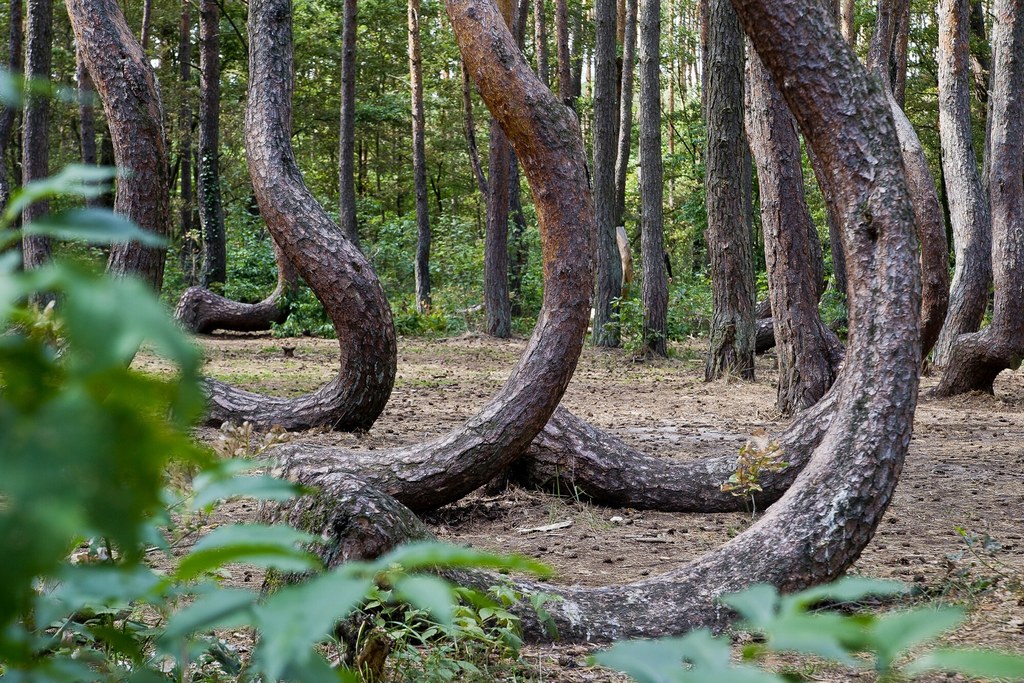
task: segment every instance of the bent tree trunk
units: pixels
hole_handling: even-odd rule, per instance
[[[971,127],[969,40],[970,9],[968,0],[940,0],[938,7],[938,53],[939,125],[942,159],[955,254],[955,266],[947,315],[935,349],[934,364],[943,368],[948,364],[952,345],[958,336],[979,330],[986,309],[992,273],[991,249],[992,227],[990,208],[979,174]]]
[[[467,423],[447,435],[425,443],[372,454],[291,443],[273,450],[285,475],[317,486],[342,472],[352,472],[414,510],[427,510],[455,501],[492,479],[524,451],[555,410],[575,367],[586,331],[593,280],[592,250],[595,222],[581,135],[574,113],[560,103],[533,73],[493,4],[460,3],[449,5],[449,13],[456,28],[463,58],[493,116],[505,129],[528,178],[536,206],[541,237],[545,281],[543,307],[528,347],[499,392]],[[262,24],[266,14],[286,12],[287,0],[260,0],[251,4],[251,21]]]
[[[515,580],[512,587],[527,594],[542,591],[557,598],[546,605],[563,640],[606,641],[626,637],[648,637],[679,633],[701,626],[722,626],[729,616],[716,599],[756,582],[769,582],[789,592],[837,577],[855,560],[873,534],[893,494],[910,439],[920,359],[918,274],[913,217],[891,115],[877,83],[869,79],[817,0],[796,0],[783,6],[766,0],[736,0],[735,6],[761,58],[796,115],[801,128],[825,164],[841,208],[851,279],[851,339],[846,379],[837,387],[837,409],[819,447],[787,493],[752,527],[717,550],[676,571],[637,583],[599,588],[563,587]],[[448,0],[447,5],[460,46],[467,55],[480,47],[493,49],[501,21],[491,4],[477,0]],[[529,638],[548,638],[527,603],[519,607]],[[459,575],[459,579],[480,586],[493,585],[494,575]],[[507,71],[493,67],[473,70],[483,80],[504,77]],[[409,519],[409,512],[388,505],[396,524]],[[490,57],[499,62],[512,43],[503,41]],[[506,104],[523,107],[517,91]],[[527,163],[528,176],[537,179],[537,167]],[[362,476],[372,487],[388,483]],[[490,103],[497,94],[490,89],[483,95]],[[536,198],[551,201],[552,196],[535,191]],[[411,520],[412,533],[422,533]]]
[[[294,267],[272,239],[278,274],[276,287],[268,297],[257,303],[244,303],[231,300],[201,287],[191,287],[183,293],[174,311],[174,317],[187,331],[200,334],[208,334],[218,330],[249,332],[270,330],[273,323],[284,323],[289,313],[285,296],[297,289],[299,279]]]
[[[390,310],[382,288],[372,268],[357,246],[348,240],[305,186],[291,147],[291,105],[293,85],[291,15],[289,0],[269,0],[251,3],[249,17],[250,53],[249,60],[250,83],[245,122],[246,146],[254,192],[261,213],[276,244],[317,295],[335,328],[341,349],[339,374],[317,391],[293,399],[270,397],[243,391],[215,381],[208,381],[211,408],[206,422],[214,424],[228,420],[250,422],[263,429],[275,425],[294,430],[326,425],[337,430],[368,429],[383,410],[393,386],[396,366],[396,344]]]
[[[907,9],[905,0],[881,0],[878,5],[876,25],[868,56],[868,69],[874,71],[882,83],[896,126],[897,136],[900,143],[912,202],[914,207],[922,273],[922,312],[921,319],[923,356],[927,356],[937,340],[946,315],[949,299],[948,251],[942,210],[924,151],[916,132],[893,93],[893,83],[890,77],[894,39],[900,15]]]
[[[800,144],[795,122],[772,79],[756,54],[749,54],[747,65],[746,124],[752,154],[757,167],[771,306],[779,369],[777,407],[785,414],[803,410],[815,404],[834,383],[843,352],[839,339],[822,323],[818,310],[818,281],[810,265],[815,261],[811,246],[819,239],[804,197]]]
[[[118,178],[113,210],[158,236],[167,236],[169,209],[169,170],[162,123],[162,112],[154,73],[138,42],[134,37],[116,0],[69,0],[66,4],[76,40],[100,98],[111,134],[116,165],[124,171]],[[114,244],[106,267],[111,274],[137,276],[159,292],[162,286],[166,248],[145,247],[136,242]]]
[[[1024,89],[1024,0],[997,0],[994,7],[995,22],[992,34],[993,46],[993,76],[990,157],[990,183],[995,293],[992,324],[980,333],[962,335],[954,341],[947,366],[935,393],[941,397],[975,390],[992,392],[995,378],[1002,370],[1019,366],[1024,355],[1024,98],[1020,97]]]

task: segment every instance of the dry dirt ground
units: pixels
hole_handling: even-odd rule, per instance
[[[896,497],[877,534],[852,571],[911,583],[926,594],[968,606],[969,621],[946,639],[950,644],[992,647],[1024,653],[1024,444],[1024,372],[1002,373],[994,396],[974,395],[940,401],[925,394],[937,379],[925,377],[912,445]],[[512,489],[500,495],[477,494],[428,516],[428,522],[443,540],[504,552],[517,552],[540,559],[556,569],[555,581],[597,586],[624,582],[671,570],[732,537],[751,522],[747,514],[673,514],[598,507],[574,499]],[[774,408],[773,356],[759,359],[757,382],[703,383],[702,341],[676,347],[673,360],[637,363],[624,351],[585,350],[564,402],[571,410],[638,447],[667,458],[688,458],[735,452],[758,427],[777,433],[785,424]],[[399,343],[398,376],[388,407],[369,434],[304,434],[295,438],[369,450],[418,441],[441,434],[471,416],[501,384],[525,347],[525,340],[502,341],[471,335],[443,340],[402,339]],[[208,374],[255,390],[287,395],[308,391],[333,376],[338,350],[335,341],[247,335],[202,338]],[[586,665],[586,647],[558,645],[525,648],[523,668],[515,679],[554,681],[622,681],[612,672]],[[803,660],[785,662],[816,681],[869,680],[871,676]],[[523,533],[519,530],[570,520],[570,527],[548,532]],[[252,505],[232,506],[226,514],[245,516]],[[198,437],[212,442],[218,433],[206,428]],[[142,364],[156,370],[157,361],[143,359]],[[987,538],[999,544],[981,548]],[[963,535],[975,541],[970,548]]]

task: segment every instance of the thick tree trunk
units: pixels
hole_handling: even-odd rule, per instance
[[[339,226],[347,238],[358,247],[359,243],[356,208],[354,157],[355,153],[356,64],[357,10],[357,0],[344,0],[342,35],[341,91],[339,149]]]
[[[778,89],[756,54],[748,54],[747,70],[746,126],[758,174],[769,289],[779,372],[777,407],[785,414],[801,411],[815,404],[828,390],[835,380],[842,354],[840,341],[823,323],[818,312],[818,279],[811,265],[814,261],[813,246],[818,238],[804,195],[800,144],[795,122]]]
[[[25,99],[22,135],[22,184],[45,178],[49,175],[50,103],[48,96],[30,91]],[[53,18],[52,0],[27,0],[25,38],[25,77],[50,82],[52,64]],[[25,236],[22,240],[23,265],[27,269],[38,267],[49,261],[51,250],[49,238],[41,236]],[[22,213],[22,224],[27,224],[48,213],[48,202],[36,202],[26,207]]]
[[[195,208],[193,189],[193,114],[190,99],[192,46],[191,32],[192,26],[191,4],[189,0],[182,0],[182,5],[179,26],[178,61],[178,74],[182,92],[179,105],[178,118],[178,143],[180,198],[181,206],[179,215],[180,241],[180,263],[182,272],[186,282],[191,285],[196,283],[195,272],[196,242],[193,232],[193,215]]]
[[[260,429],[277,425],[294,430],[325,426],[340,430],[368,429],[386,405],[395,379],[396,345],[391,314],[384,292],[365,256],[342,233],[305,186],[291,147],[291,102],[294,83],[290,0],[255,0],[250,3],[249,18],[250,53],[249,58],[250,85],[245,123],[246,145],[253,188],[260,211],[276,244],[319,298],[334,325],[341,350],[339,375],[316,392],[291,399],[269,397],[235,389],[218,382],[208,381],[211,405],[207,423],[250,421]]]
[[[631,146],[633,122],[632,106],[634,85],[635,57],[636,53],[638,0],[625,0],[623,40],[622,74],[620,84],[618,140],[615,168],[615,192],[616,200],[614,224],[618,226],[625,226],[625,189]],[[660,103],[659,105],[659,122],[660,120]]]
[[[220,79],[220,10],[216,0],[200,0],[200,98],[198,151],[199,165],[198,199],[203,248],[203,270],[202,285],[207,288],[214,284],[223,283],[226,278],[226,242],[223,207],[221,199],[219,165]]]
[[[66,4],[76,40],[103,105],[112,140],[114,160],[123,173],[118,178],[114,211],[133,221],[143,229],[160,236],[167,236],[169,224],[169,170],[162,123],[162,112],[154,72],[129,28],[116,0],[69,0]],[[165,249],[148,247],[132,242],[112,246],[107,268],[113,275],[136,275],[159,293],[163,281]]]
[[[989,203],[979,175],[971,125],[969,83],[969,0],[941,0],[938,9],[938,45],[939,125],[942,160],[955,252],[955,266],[948,312],[935,349],[934,364],[941,367],[948,366],[952,345],[959,336],[978,330],[985,312],[992,273],[991,245],[992,225]]]
[[[610,325],[614,311],[612,301],[621,295],[621,263],[615,239],[616,222],[615,163],[617,151],[616,125],[618,118],[617,104],[616,21],[616,0],[594,0],[595,42],[595,70],[593,88],[593,155],[592,178],[598,233],[596,252],[596,281],[593,322],[593,343],[598,346],[617,347],[621,343],[617,326]]]
[[[754,319],[755,293],[751,236],[747,218],[744,175],[749,173],[744,160],[743,90],[744,44],[740,24],[728,0],[707,0],[703,3],[702,50],[704,86],[702,90],[703,109],[708,131],[705,158],[705,198],[707,209],[706,241],[710,258],[713,295],[713,315],[710,334],[710,345],[705,368],[705,380],[711,381],[726,375],[735,375],[747,379],[753,379],[756,323]]]
[[[460,62],[462,79],[462,91],[464,122],[464,130],[471,167],[479,190],[485,201],[488,195],[488,182],[481,165],[476,137],[471,92],[471,84],[469,75],[464,63]]]
[[[928,355],[937,340],[947,312],[949,299],[948,252],[943,213],[923,148],[913,127],[893,95],[893,82],[891,76],[893,42],[900,15],[906,8],[908,0],[879,0],[875,30],[868,56],[868,68],[876,73],[883,85],[893,115],[907,173],[908,185],[914,207],[922,270],[922,313],[921,317],[923,354]]]
[[[667,334],[668,285],[665,261],[663,219],[663,179],[661,137],[660,59],[661,5],[660,0],[643,0],[640,15],[640,90],[639,114],[640,136],[639,144],[641,211],[641,251],[644,277],[642,291],[644,313],[643,334],[645,351],[660,356],[667,356]],[[629,40],[630,26],[627,22],[627,45]],[[629,0],[631,6],[637,0]]]
[[[428,209],[425,148],[425,124],[423,102],[422,63],[420,40],[420,0],[408,0],[408,53],[410,69],[414,188],[417,235],[414,268],[415,276],[416,310],[421,313],[429,309],[431,302],[431,285],[429,267],[431,236]]]
[[[945,371],[935,391],[936,395],[947,396],[974,390],[992,392],[995,378],[1003,369],[1018,368],[1024,355],[1024,99],[1021,95],[1024,91],[1024,0],[996,0],[994,7],[995,21],[992,34],[994,74],[992,92],[990,193],[993,246],[994,307],[991,325],[982,332],[962,335],[954,341]]]
[[[563,640],[603,642],[624,637],[650,637],[683,632],[699,626],[722,626],[730,615],[717,604],[718,597],[758,582],[771,582],[787,592],[836,578],[853,563],[872,536],[891,499],[910,440],[920,358],[917,319],[919,308],[913,218],[890,111],[876,84],[868,78],[816,0],[797,0],[781,9],[765,0],[737,0],[736,5],[760,55],[798,118],[799,125],[824,162],[846,218],[844,236],[850,257],[852,331],[848,374],[837,390],[838,407],[817,449],[786,495],[749,529],[719,549],[672,573],[632,584],[599,588],[565,587],[514,580],[513,587],[525,594],[543,591],[557,598],[546,605]],[[435,488],[420,476],[462,479],[484,458],[433,461],[430,470],[402,467],[403,476],[380,477],[382,459],[394,468],[395,458],[378,456],[348,463],[366,483],[419,510],[450,498],[452,487]],[[493,62],[508,59],[512,44],[491,4],[468,0],[449,0],[448,6],[457,37],[467,56],[479,54]],[[507,60],[502,68],[473,68],[484,84],[484,97],[513,116],[527,108],[521,92],[509,87]],[[543,181],[545,167],[534,164],[526,147],[533,137],[523,126],[510,127],[530,179]],[[312,484],[345,470],[323,457],[320,478],[308,468],[295,468],[294,459],[281,472]],[[525,600],[520,610],[528,638],[549,638]],[[421,533],[408,512],[387,503],[387,513],[416,533]],[[494,576],[479,574],[458,577],[473,585],[493,585]],[[556,197],[535,186],[535,196],[542,207]],[[325,526],[322,515],[309,515],[319,530]],[[460,464],[460,472],[444,471],[448,461]],[[518,73],[528,74],[526,62],[519,60]],[[574,183],[582,188],[582,163]],[[553,338],[538,334],[537,346]],[[422,489],[434,491],[425,504]],[[295,447],[285,445],[277,452],[294,452]],[[553,107],[541,108],[549,117]]]
[[[187,331],[200,334],[209,334],[219,330],[246,332],[263,331],[271,329],[273,323],[283,323],[289,314],[286,296],[298,289],[299,277],[294,267],[272,239],[278,274],[276,287],[268,297],[256,303],[245,303],[234,301],[203,288],[193,287],[186,289],[179,300],[174,312],[174,317]]]
[[[473,418],[450,434],[426,443],[374,454],[289,444],[275,449],[283,473],[303,481],[313,481],[345,471],[353,472],[413,509],[426,510],[454,501],[489,481],[523,452],[555,410],[575,367],[587,326],[590,294],[593,286],[592,263],[595,224],[581,135],[573,112],[560,104],[535,76],[492,3],[454,0],[447,5],[466,64],[493,116],[511,135],[510,139],[528,177],[537,209],[545,274],[544,305],[530,343],[502,389]]]
[[[0,213],[6,208],[11,192],[11,183],[7,161],[8,153],[13,136],[18,110],[12,106],[4,105],[0,111]],[[8,71],[14,78],[18,78],[22,71],[22,0],[10,0],[8,6],[9,48],[7,64]]]

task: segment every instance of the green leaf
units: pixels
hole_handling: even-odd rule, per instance
[[[878,617],[868,634],[877,654],[877,663],[876,668],[880,671],[887,671],[891,666],[894,659],[902,652],[914,646],[928,641],[953,628],[963,620],[964,616],[962,610],[951,607],[936,608],[924,607],[918,609],[887,614]]]
[[[318,568],[319,562],[315,556],[298,546],[315,542],[318,538],[285,525],[269,526],[250,524],[238,524],[217,528],[202,538],[180,563],[175,576],[180,580],[189,580],[231,562],[241,562],[288,572],[308,571]]]
[[[162,580],[149,569],[141,566],[129,567],[106,565],[90,566],[65,566],[58,575],[56,588],[37,603],[37,618],[40,623],[47,624],[64,615],[87,607],[94,608],[115,604],[120,606],[152,595]]]
[[[41,235],[63,240],[85,241],[94,244],[105,244],[134,241],[153,247],[166,246],[166,239],[141,229],[133,222],[106,209],[90,208],[79,208],[56,214],[48,214],[22,228],[24,235]]]
[[[617,644],[608,650],[596,654],[592,660],[599,664],[628,674],[641,683],[784,683],[784,679],[774,674],[743,666],[731,664],[731,650],[727,641],[717,638],[704,628],[681,638],[675,638],[652,641],[633,641]],[[691,665],[689,669],[683,667],[684,660]]]
[[[909,674],[915,674],[930,671],[954,672],[973,677],[1009,679],[1017,680],[1024,679],[1024,656],[980,650],[956,649],[941,649],[926,654],[905,667],[903,671]]]
[[[446,625],[451,624],[454,600],[453,590],[448,582],[433,576],[400,576],[394,581],[395,596],[399,599],[408,602],[415,607],[426,611],[438,622]]]
[[[856,619],[833,613],[798,613],[780,616],[760,629],[766,637],[768,648],[777,651],[788,651],[819,656],[835,660],[850,666],[856,666],[860,663],[848,654],[862,647],[865,636],[864,629]]]
[[[424,541],[404,545],[380,558],[370,566],[379,570],[384,570],[396,563],[408,571],[427,570],[440,566],[448,568],[487,568],[503,570],[529,572],[543,577],[551,575],[552,571],[549,567],[535,560],[520,556],[503,556],[474,549],[448,545],[432,541]]]
[[[374,586],[371,578],[355,578],[346,567],[317,577],[301,584],[288,586],[277,591],[256,609],[255,625],[263,633],[254,657],[258,670],[266,680],[276,680],[295,662],[305,662],[312,647],[325,638],[335,623],[353,611]]]
[[[2,219],[3,225],[11,225],[16,218],[28,206],[38,201],[61,196],[75,196],[85,198],[93,198],[101,196],[109,190],[109,182],[117,176],[118,169],[88,165],[69,165],[57,174],[43,179],[32,181],[13,192]]]
[[[835,582],[808,589],[795,594],[784,596],[780,602],[780,611],[791,613],[803,610],[817,603],[825,601],[840,603],[856,602],[872,596],[880,597],[902,595],[909,592],[909,588],[902,583],[859,576],[847,576]]]
[[[207,479],[194,489],[194,496],[191,504],[194,509],[201,509],[219,501],[237,497],[246,497],[264,500],[285,501],[296,497],[302,493],[301,485],[267,475],[246,475],[211,481]]]
[[[177,653],[169,641],[187,637],[196,632],[211,630],[215,628],[227,628],[247,623],[252,613],[251,609],[258,601],[258,594],[249,590],[229,588],[218,588],[196,598],[189,606],[174,614],[168,621],[161,637],[162,645],[169,653]]]
[[[775,587],[767,584],[759,584],[750,587],[738,593],[728,595],[721,598],[721,602],[733,609],[743,617],[751,626],[758,627],[773,620],[776,614],[779,600],[778,592]]]

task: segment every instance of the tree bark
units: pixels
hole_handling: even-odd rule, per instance
[[[466,424],[447,435],[423,444],[371,454],[303,445],[285,445],[274,450],[284,474],[306,481],[351,471],[412,509],[427,510],[454,501],[489,481],[521,454],[548,420],[564,392],[581,349],[588,322],[589,300],[593,285],[592,257],[595,224],[581,137],[575,115],[558,101],[533,73],[493,4],[470,0],[451,0],[447,5],[464,60],[493,116],[506,129],[531,185],[541,234],[545,282],[544,304],[530,343],[502,389]]]
[[[50,102],[48,96],[30,91],[25,98],[22,137],[22,185],[48,177],[49,172],[50,116]],[[53,29],[53,15],[52,0],[27,0],[25,39],[25,72],[27,78],[49,82],[51,78]],[[26,269],[37,268],[50,260],[51,249],[49,238],[42,236],[26,236],[22,240],[22,250],[23,264]],[[22,213],[22,224],[28,224],[49,212],[48,202],[42,201],[27,206]]]
[[[840,22],[843,38],[852,49],[856,46],[856,32],[855,28],[856,10],[856,4],[855,0],[841,0],[841,9]]]
[[[428,209],[425,148],[425,125],[423,103],[422,62],[420,40],[420,0],[408,0],[408,51],[410,74],[413,151],[413,169],[417,236],[414,268],[415,274],[416,310],[421,313],[429,309],[431,301],[431,285],[429,267],[431,236]]]
[[[500,124],[492,117],[490,123],[489,146],[489,174],[487,201],[487,216],[484,249],[484,304],[487,334],[499,338],[511,337],[511,303],[509,295],[508,238],[508,224],[511,196],[511,165],[516,163],[509,140]],[[498,4],[504,20],[511,31],[516,35],[516,4],[511,0],[505,0]]]
[[[625,189],[631,146],[633,122],[632,106],[634,85],[635,58],[637,39],[637,22],[638,0],[625,0],[622,69],[619,104],[618,144],[615,165],[615,190],[616,202],[614,223],[616,227],[625,225]],[[660,120],[660,102],[659,104],[659,122]]]
[[[812,265],[815,254],[812,246],[819,240],[804,195],[800,144],[795,122],[778,89],[755,53],[749,53],[747,65],[746,127],[758,175],[769,289],[779,372],[777,406],[784,415],[801,411],[815,404],[834,383],[842,356],[842,348],[838,339],[823,323],[818,312],[819,286]]]
[[[663,174],[661,153],[660,26],[661,0],[644,0],[640,12],[640,142],[639,146],[641,211],[641,245],[643,274],[642,298],[644,312],[643,335],[645,351],[658,356],[667,357],[667,335],[668,284],[666,272],[663,227]],[[630,23],[626,23],[626,42],[630,40]],[[635,9],[631,7],[627,12],[627,22]],[[630,0],[632,6],[636,0]]]
[[[153,0],[144,0],[143,5],[143,12],[142,23],[140,33],[140,46],[144,54],[148,51],[148,45],[151,31],[152,15],[152,6]]]
[[[546,11],[545,0],[534,0],[534,45],[538,77],[545,85],[549,85],[550,79],[549,54],[547,39],[547,26],[545,13]]]
[[[81,53],[81,49],[76,46],[76,79],[78,83],[78,98],[81,162],[85,165],[94,167],[97,163],[97,157],[95,111],[94,103],[95,97],[95,89]],[[101,203],[98,198],[86,198],[86,205],[90,207],[97,206]]]
[[[595,42],[595,70],[593,88],[593,155],[592,180],[598,231],[596,258],[596,282],[593,323],[593,342],[596,346],[617,347],[621,343],[617,326],[611,325],[614,311],[612,301],[621,295],[621,263],[615,239],[615,214],[616,208],[615,163],[617,151],[616,123],[617,119],[616,8],[616,0],[594,0]]]
[[[13,136],[18,112],[15,107],[4,105],[0,111],[0,213],[6,208],[11,192],[11,181],[7,164],[8,152]],[[7,64],[8,71],[14,79],[20,77],[22,72],[22,0],[10,0],[8,5],[9,41],[9,50]]]
[[[178,119],[178,143],[180,198],[181,206],[179,215],[180,231],[180,265],[186,282],[191,285],[196,283],[194,268],[195,263],[196,245],[193,233],[193,215],[195,208],[193,189],[193,115],[190,96],[192,47],[191,31],[192,21],[190,0],[182,0],[179,28],[178,59],[178,74],[182,92],[179,104]]]
[[[948,253],[943,213],[923,148],[913,127],[893,95],[892,58],[893,43],[900,15],[906,8],[908,0],[879,0],[875,30],[868,56],[868,69],[874,71],[881,81],[892,111],[907,173],[908,185],[914,207],[922,270],[922,313],[921,318],[923,355],[927,355],[935,344],[946,316],[949,300]]]
[[[486,201],[488,194],[488,186],[487,179],[481,166],[475,130],[471,92],[471,84],[469,75],[464,63],[460,62],[462,79],[462,90],[464,121],[464,129],[471,166],[478,189]]]
[[[355,175],[354,163],[355,147],[356,69],[357,9],[357,0],[344,0],[342,38],[341,89],[339,150],[339,225],[343,233],[354,245],[359,246],[359,241],[356,210]]]
[[[876,83],[869,79],[817,0],[797,0],[782,7],[764,0],[737,0],[736,5],[758,51],[797,117],[801,128],[824,162],[846,218],[844,236],[850,257],[852,331],[848,374],[837,390],[837,410],[820,444],[784,498],[750,528],[719,549],[672,573],[631,584],[598,588],[564,587],[514,580],[513,588],[526,594],[543,591],[557,598],[546,605],[563,640],[604,642],[625,637],[652,637],[686,631],[701,626],[721,627],[731,615],[716,602],[724,594],[767,581],[788,592],[836,578],[852,564],[873,535],[891,499],[910,441],[920,358],[917,319],[919,308],[913,217],[889,109]],[[492,84],[507,85],[508,62],[500,62],[513,48],[492,5],[471,0],[448,0],[448,7],[460,46],[470,56],[479,47],[490,68],[474,68],[474,74],[495,79]],[[371,485],[414,507],[424,503],[406,487],[366,472],[382,458],[362,458],[366,468],[349,469]],[[485,100],[514,114],[525,109],[521,93],[507,88],[483,91]],[[544,168],[531,164],[525,147],[531,140],[530,131],[510,126],[531,180],[542,180]],[[550,638],[525,600],[518,606],[528,638]],[[493,585],[494,576],[480,574],[459,576],[472,585]],[[438,462],[427,476],[453,476]],[[417,478],[420,489],[430,488],[408,468],[404,478]],[[551,201],[554,195],[535,190],[537,200]],[[389,513],[410,520],[408,512],[391,507]],[[450,497],[447,486],[442,495],[434,488],[433,501]],[[296,468],[285,466],[282,473],[295,478]],[[464,466],[479,464],[475,459],[454,461]],[[343,469],[323,467],[323,477]],[[528,73],[528,66],[520,59],[519,72]],[[582,163],[576,182],[582,187]]]
[[[911,9],[909,0],[898,3],[897,10],[897,18],[891,58],[891,66],[893,85],[893,95],[902,111],[905,105],[906,83],[907,76],[910,20]]]
[[[209,334],[219,330],[250,332],[269,330],[273,323],[284,323],[289,313],[287,295],[294,293],[299,284],[299,278],[295,268],[271,237],[278,274],[276,287],[268,297],[256,303],[245,303],[234,301],[203,288],[193,287],[186,289],[179,300],[174,312],[175,319],[190,333]]]
[[[288,400],[242,391],[214,381],[207,381],[211,404],[207,424],[216,424],[227,420],[248,421],[260,429],[279,425],[291,431],[326,426],[339,430],[369,429],[385,406],[395,380],[396,346],[391,313],[382,288],[367,258],[342,233],[305,186],[291,147],[291,105],[293,86],[293,61],[290,0],[253,0],[249,8],[250,80],[245,122],[246,149],[256,201],[276,244],[320,299],[337,332],[341,351],[339,375],[318,391]]]
[[[1020,97],[1024,90],[1024,0],[996,0],[994,7],[995,22],[992,33],[994,77],[992,91],[990,192],[993,248],[994,305],[991,325],[981,332],[961,335],[954,341],[945,371],[934,393],[940,396],[949,396],[973,390],[992,392],[995,378],[1003,369],[1018,368],[1024,355],[1024,98]]]
[[[988,292],[992,276],[991,242],[992,238],[992,220],[988,200],[979,175],[970,117],[969,68],[969,0],[941,0],[938,9],[938,45],[939,125],[942,160],[955,253],[955,266],[947,316],[935,349],[934,364],[940,367],[948,366],[952,345],[959,336],[979,330],[987,306]]]
[[[221,199],[219,165],[220,73],[220,9],[216,0],[200,0],[200,98],[198,151],[199,165],[198,200],[203,246],[203,268],[202,285],[207,288],[224,282],[226,278],[226,243],[223,208]]]
[[[571,61],[569,49],[569,29],[568,0],[555,0],[555,22],[558,90],[558,94],[563,104],[575,109],[575,98],[571,68]]]
[[[703,86],[702,91],[703,109],[708,131],[705,156],[705,190],[707,213],[706,241],[710,258],[713,295],[713,315],[710,334],[710,346],[705,367],[705,380],[711,381],[726,375],[735,375],[747,379],[753,379],[756,323],[754,319],[755,294],[751,234],[747,220],[743,175],[750,172],[744,163],[743,89],[744,45],[740,24],[728,0],[705,0],[702,32]]]
[[[154,72],[134,37],[116,0],[68,0],[67,6],[74,34],[103,106],[112,141],[115,163],[123,172],[118,179],[113,209],[152,234],[167,237],[169,224],[169,170],[162,123],[162,111]],[[144,247],[136,242],[114,244],[106,267],[113,275],[135,275],[159,292],[162,286],[166,248]]]

